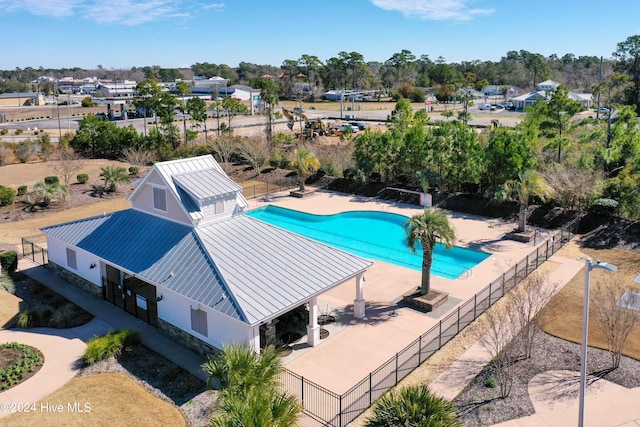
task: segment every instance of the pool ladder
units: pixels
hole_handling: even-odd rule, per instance
[[[472,268],[466,268],[461,271],[462,272],[458,275],[457,279],[467,279],[472,276],[472,272],[473,272]]]

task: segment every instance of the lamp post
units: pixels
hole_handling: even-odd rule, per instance
[[[609,263],[597,261],[594,265],[591,259],[585,259],[585,278],[583,323],[582,328],[581,362],[581,367],[579,405],[579,427],[584,427],[584,412],[586,381],[587,355],[588,326],[589,304],[590,278],[591,270],[598,268],[601,268],[610,271],[616,271],[617,267]]]

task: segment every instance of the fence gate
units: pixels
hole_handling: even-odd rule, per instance
[[[46,236],[42,233],[37,235],[29,236],[21,238],[22,244],[22,255],[40,265],[46,265],[48,262],[48,252],[46,246]]]

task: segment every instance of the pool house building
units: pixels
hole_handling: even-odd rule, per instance
[[[321,341],[318,320],[318,295],[349,280],[354,280],[354,318],[365,317],[364,274],[372,262],[245,215],[248,203],[241,192],[242,188],[228,177],[211,155],[158,163],[137,183],[128,200],[132,207],[125,210],[43,228],[48,244],[49,268],[69,281],[152,325],[198,352],[207,353],[231,343],[247,343],[257,351],[278,339],[278,319],[296,313],[306,327],[308,345],[315,346]]]

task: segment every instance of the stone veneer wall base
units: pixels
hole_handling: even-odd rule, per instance
[[[49,261],[46,268],[57,276],[76,287],[85,291],[101,299],[102,299],[102,288],[74,273],[62,267],[51,261]]]
[[[158,319],[158,329],[171,339],[200,354],[204,356],[213,355],[217,354],[220,350],[171,324],[159,318]],[[102,292],[102,288],[72,272],[60,266],[53,262],[49,261],[46,268],[54,274],[76,287],[101,299],[103,298]]]
[[[162,319],[158,318],[158,329],[173,340],[198,353],[203,356],[212,356],[220,352],[220,350],[194,336],[167,322]]]

